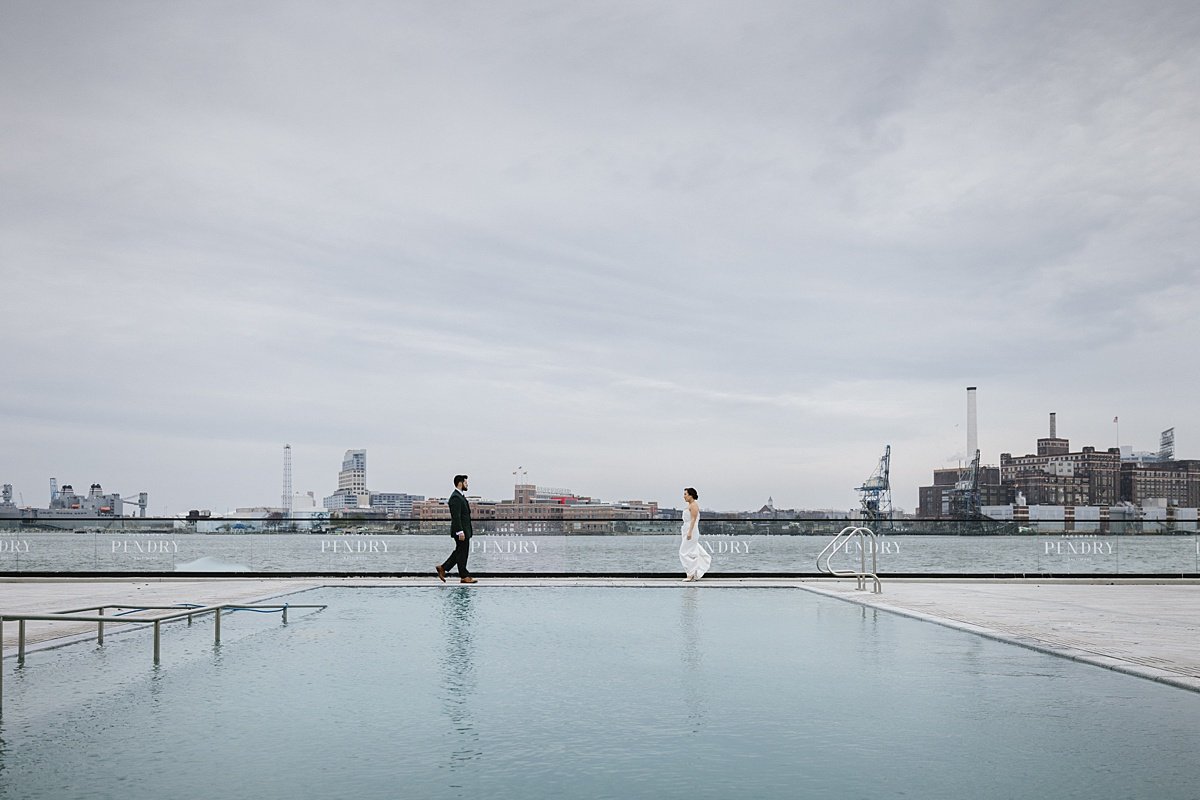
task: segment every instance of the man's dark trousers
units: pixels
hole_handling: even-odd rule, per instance
[[[451,518],[451,535],[455,542],[455,550],[443,564],[443,569],[448,571],[456,564],[461,578],[469,577],[467,562],[470,550],[470,540],[473,534],[470,506],[463,493],[457,490],[451,495],[448,501]],[[464,539],[459,539],[455,534],[459,532],[464,533]]]
[[[442,565],[444,570],[449,571],[457,564],[460,577],[468,577],[467,562],[470,550],[470,544],[469,540],[465,538],[460,540],[455,537],[455,548],[446,561]]]

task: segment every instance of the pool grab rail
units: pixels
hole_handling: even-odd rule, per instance
[[[18,622],[17,665],[23,665],[25,659],[26,621],[68,621],[97,623],[97,644],[104,645],[104,624],[148,624],[153,626],[153,663],[160,663],[161,624],[186,618],[190,627],[194,617],[212,613],[214,617],[214,644],[219,646],[221,633],[221,614],[242,610],[263,613],[282,613],[282,623],[288,624],[288,609],[323,609],[328,606],[321,604],[248,604],[225,603],[206,606],[191,604],[161,605],[132,605],[112,604],[98,605],[58,612],[39,613],[0,613],[0,644],[3,640],[4,622],[12,621]],[[0,714],[3,707],[3,667],[0,659]],[[172,612],[151,616],[128,616],[143,611],[167,611]],[[105,610],[124,610],[123,613],[105,615]],[[95,611],[94,615],[85,613]]]
[[[859,526],[846,526],[834,537],[817,556],[816,563],[818,571],[837,577],[856,577],[858,591],[865,591],[868,579],[873,582],[872,593],[881,593],[881,584],[878,574],[877,560],[878,546],[877,535],[868,528]],[[857,541],[859,545],[860,565],[858,570],[835,570],[830,562],[837,553],[845,549],[852,540]],[[866,558],[869,549],[871,557],[871,569],[867,571]]]

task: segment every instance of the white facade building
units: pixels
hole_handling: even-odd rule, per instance
[[[338,488],[334,494],[324,498],[324,507],[329,510],[339,510],[359,508],[368,508],[370,504],[370,494],[366,486],[366,449],[346,451],[341,470],[338,476]]]

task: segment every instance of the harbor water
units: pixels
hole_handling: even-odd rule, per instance
[[[453,549],[448,534],[203,534],[186,532],[138,533],[15,531],[0,534],[0,572],[122,572],[397,573],[431,572]],[[1200,537],[1189,535],[1122,536],[1086,534],[1058,534],[1034,536],[881,535],[876,554],[880,574],[1200,574]],[[527,534],[482,534],[472,540],[469,567],[473,573],[510,574],[669,573],[679,571],[677,535],[580,536]],[[817,556],[830,537],[746,533],[702,536],[702,543],[713,555],[712,573],[813,573]],[[836,557],[834,567],[861,564],[860,553],[853,549]]]

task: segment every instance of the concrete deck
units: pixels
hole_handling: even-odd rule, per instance
[[[1200,585],[1189,583],[1091,583],[1084,581],[1000,582],[970,581],[888,581],[881,596],[856,591],[854,581],[815,581],[784,579],[706,579],[694,584],[662,579],[588,578],[548,579],[514,577],[482,579],[472,590],[498,586],[604,586],[715,589],[733,587],[797,588],[908,616],[1195,691],[1200,691]],[[13,579],[0,582],[0,613],[41,613],[100,603],[136,603],[159,604],[263,601],[317,586],[443,586],[433,577],[386,579],[222,579],[79,580]],[[92,623],[27,622],[27,652],[91,638],[96,628]],[[15,656],[17,624],[4,624],[3,657]],[[117,625],[106,624],[106,636],[117,633]]]
[[[1200,692],[1200,584],[1174,584],[1055,582],[887,582],[881,595],[856,592],[854,582],[808,584],[802,588],[1060,656]]]

